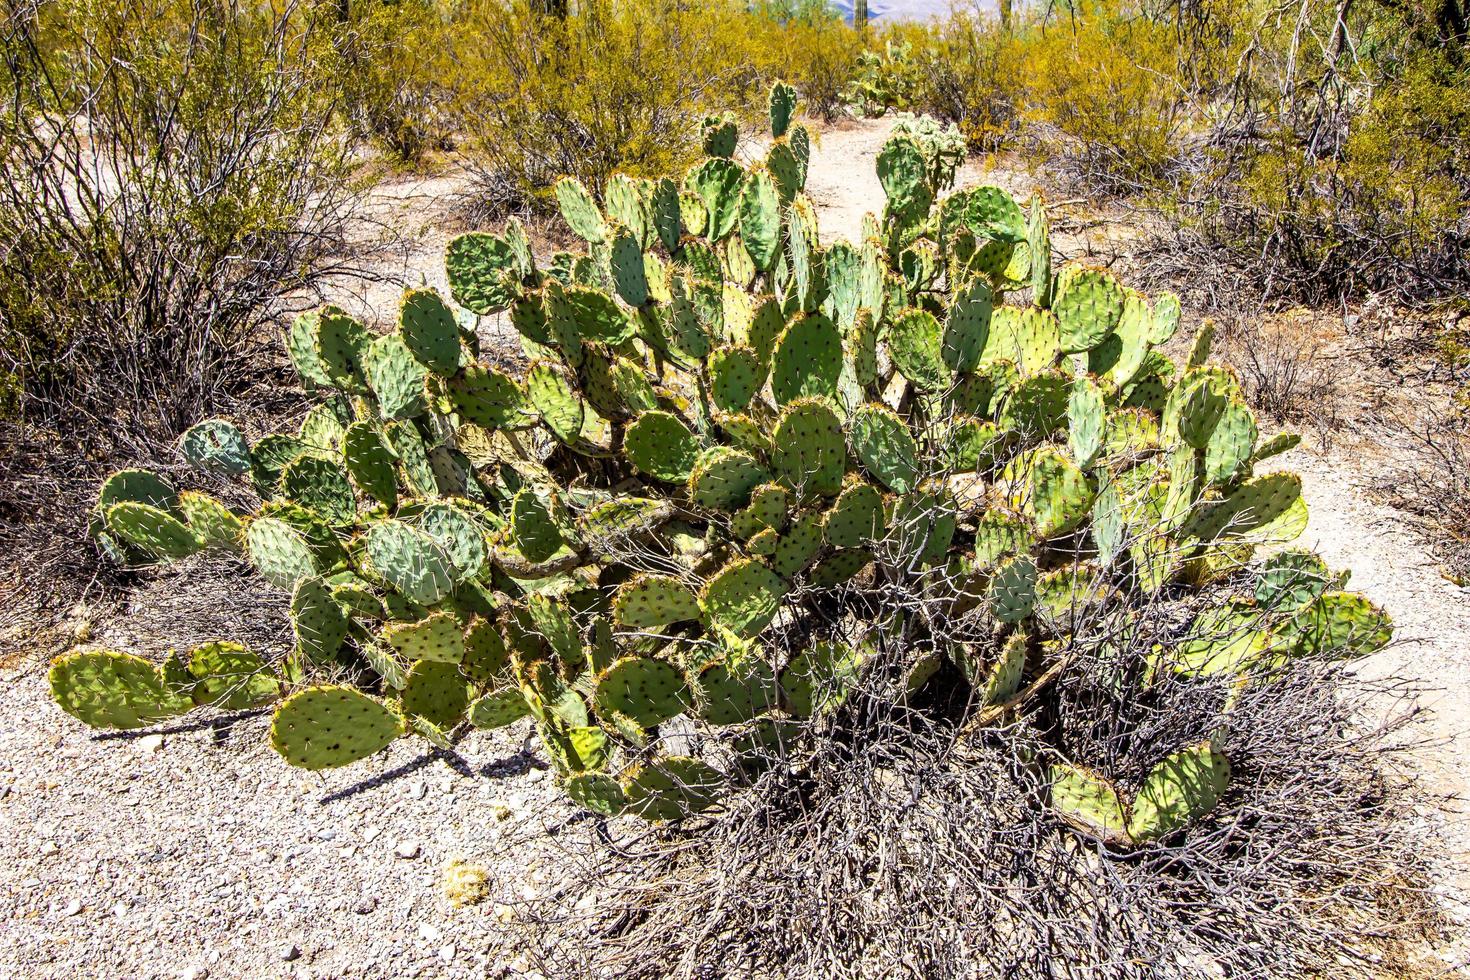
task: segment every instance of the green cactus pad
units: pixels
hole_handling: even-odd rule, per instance
[[[902,567],[913,567],[917,564],[930,564],[941,560],[947,552],[957,528],[957,518],[954,508],[954,501],[946,495],[929,492],[915,492],[899,496],[893,502],[888,522],[890,532],[883,542],[892,562]]]
[[[271,497],[277,493],[280,476],[287,464],[307,451],[309,447],[297,437],[277,432],[262,438],[251,449],[252,469],[252,479],[262,497]]]
[[[1061,353],[1060,325],[1054,313],[1032,307],[1024,310],[1002,305],[994,310],[982,362],[1010,361],[1016,365],[1022,375],[1029,375],[1054,367]]]
[[[633,630],[655,629],[679,622],[698,619],[700,615],[700,606],[697,598],[691,590],[676,578],[662,575],[640,575],[619,587],[613,599],[614,616],[620,627]]]
[[[1230,767],[1228,759],[1206,741],[1171,755],[1149,772],[1135,799],[1127,826],[1130,836],[1138,841],[1151,841],[1166,837],[1214,809],[1229,784]]]
[[[496,690],[476,699],[469,704],[467,711],[469,723],[477,728],[490,729],[504,727],[528,715],[531,711],[520,689],[512,688]]]
[[[442,377],[452,377],[459,369],[461,361],[461,341],[459,327],[452,311],[435,291],[427,289],[405,291],[400,304],[399,334],[407,348],[424,367]]]
[[[755,657],[710,663],[699,672],[696,682],[699,716],[708,723],[716,725],[731,725],[751,721],[776,707],[780,700],[774,670],[768,663]]]
[[[870,474],[891,491],[904,494],[915,487],[918,477],[918,448],[908,424],[894,412],[881,404],[868,404],[853,413],[850,425],[850,436],[853,452]]]
[[[987,673],[980,695],[982,702],[988,705],[1002,704],[1019,692],[1025,669],[1026,662],[1027,636],[1021,633],[1013,633],[1005,642],[995,662]]]
[[[985,512],[977,522],[975,545],[975,561],[979,566],[984,567],[995,563],[1007,556],[1027,552],[1036,541],[1035,532],[1024,518],[1017,514],[1003,509],[993,508]]]
[[[1122,287],[1112,276],[1103,270],[1082,266],[1068,266],[1059,276],[1052,308],[1059,322],[1063,352],[1071,353],[1086,351],[1100,344],[1107,335],[1113,332],[1123,314],[1124,294]]]
[[[353,483],[361,492],[389,508],[397,504],[396,457],[375,425],[369,421],[360,421],[348,427],[343,439],[343,456],[346,470]]]
[[[1337,659],[1349,659],[1373,653],[1387,645],[1392,637],[1391,621],[1386,613],[1360,594],[1340,592],[1325,592],[1307,606],[1282,630],[1295,644],[1295,649],[1298,654]]]
[[[423,496],[436,496],[439,492],[438,484],[428,458],[428,452],[422,436],[414,425],[408,422],[389,422],[382,430],[389,446],[398,458],[401,472],[404,480],[411,492]]]
[[[330,588],[321,578],[313,576],[300,579],[293,590],[290,612],[291,623],[297,651],[309,662],[319,664],[328,663],[336,657],[347,635],[349,624],[347,615]]]
[[[1086,518],[1093,499],[1093,491],[1085,476],[1078,467],[1053,447],[1048,446],[1019,456],[1007,466],[1001,478],[1013,488],[1009,499],[1010,505],[1030,519],[1037,535],[1044,539],[1055,537],[1074,529]]]
[[[681,483],[689,479],[698,455],[698,448],[694,435],[676,415],[662,411],[644,412],[627,430],[624,439],[624,452],[635,468],[644,474],[666,482]]]
[[[204,540],[193,530],[167,511],[139,502],[123,501],[107,508],[105,518],[107,528],[110,532],[149,555],[164,559],[179,559],[193,554],[204,548]]]
[[[1272,556],[1263,563],[1254,583],[1254,594],[1258,602],[1267,609],[1288,612],[1298,612],[1323,594],[1332,581],[1326,563],[1314,553],[1303,550],[1287,550]]]
[[[719,772],[700,759],[688,757],[667,757],[639,767],[628,775],[623,784],[627,811],[651,822],[677,820],[709,809],[718,799],[726,787],[726,780]]]
[[[602,243],[606,238],[606,228],[603,217],[591,195],[580,181],[572,177],[564,177],[555,184],[555,195],[564,218],[572,231],[591,244]]]
[[[839,493],[846,466],[845,444],[839,419],[828,403],[822,399],[805,397],[786,406],[775,429],[770,459],[773,470],[778,480],[793,490],[830,496]]]
[[[179,496],[179,507],[189,528],[207,548],[237,551],[241,549],[244,529],[244,523],[220,501],[206,494],[185,490]]]
[[[625,343],[633,337],[636,329],[634,322],[607,294],[597,289],[577,286],[565,289],[558,302],[564,305],[564,314],[571,317],[576,324],[578,335],[584,339],[601,342],[614,346]]]
[[[379,701],[353,688],[325,685],[305,689],[290,696],[278,707],[273,717],[270,732],[271,745],[289,764],[302,768],[316,770],[346,765],[382,751],[403,732],[403,719]]]
[[[286,521],[274,518],[264,517],[250,522],[246,529],[245,540],[248,554],[256,568],[267,581],[281,589],[292,590],[300,579],[316,575],[318,571],[316,556],[306,536]]]
[[[382,417],[389,419],[404,419],[417,417],[425,411],[424,386],[427,369],[415,357],[401,338],[395,334],[376,338],[367,348],[363,361],[363,367],[366,383],[376,397]]]
[[[774,530],[768,528],[758,532],[749,538],[745,546],[746,553],[752,556],[761,557],[768,557],[774,553],[780,541],[780,535]]]
[[[439,728],[450,729],[463,720],[469,703],[470,694],[466,680],[455,664],[425,659],[411,664],[403,690],[402,703],[405,713],[423,718]]]
[[[801,572],[814,560],[822,546],[823,540],[822,514],[814,511],[798,517],[787,531],[781,535],[770,557],[770,566],[777,574],[789,579]]]
[[[486,559],[486,551],[483,533],[479,524],[464,507],[448,501],[436,501],[427,505],[415,520],[415,526],[435,541],[449,558],[455,581],[466,581],[479,573]]]
[[[461,666],[462,672],[473,682],[484,687],[495,687],[509,679],[510,668],[509,653],[497,624],[489,619],[476,618],[464,632],[464,655]]]
[[[445,253],[445,268],[452,296],[457,303],[477,314],[486,315],[498,313],[510,307],[520,294],[518,260],[513,247],[504,238],[481,232],[473,232],[455,237],[450,241]]]
[[[774,619],[787,588],[782,578],[769,568],[755,560],[743,559],[731,562],[708,581],[700,597],[700,605],[705,620],[709,625],[722,627],[741,637],[752,637],[760,633]]]
[[[684,712],[689,707],[689,696],[684,677],[676,667],[664,661],[643,657],[626,657],[615,662],[596,679],[596,704],[601,713],[615,712],[631,719],[643,729],[650,729]]]
[[[527,560],[536,563],[544,561],[560,550],[564,543],[562,533],[557,526],[545,501],[533,489],[525,488],[518,492],[512,501],[510,526],[512,542]]]
[[[871,485],[858,482],[845,488],[826,516],[824,533],[827,541],[834,547],[841,549],[859,548],[882,537],[885,529],[885,517],[881,494]]]
[[[324,388],[332,387],[333,382],[316,351],[316,339],[319,328],[320,312],[315,310],[303,313],[295,317],[285,336],[286,351],[294,367],[309,389],[313,386]]]
[[[634,308],[642,306],[649,300],[649,285],[641,245],[632,232],[620,225],[615,225],[609,258],[614,287],[619,297]]]
[[[1205,448],[1205,478],[1208,483],[1219,485],[1230,483],[1247,474],[1254,454],[1258,430],[1254,415],[1242,399],[1234,396],[1226,401],[1212,430]]]
[[[260,656],[238,643],[218,641],[200,645],[191,651],[188,665],[189,673],[198,680],[191,695],[196,704],[213,706],[223,711],[242,711],[272,702],[281,695],[281,681]]]
[[[137,656],[111,651],[70,652],[53,661],[49,673],[49,685],[54,700],[66,712],[89,726],[97,728],[130,729],[147,727],[187,712],[195,706],[188,693],[173,689],[151,663]]]
[[[689,483],[691,499],[701,506],[717,510],[734,511],[746,505],[754,488],[769,479],[769,473],[747,453],[725,447],[716,447],[701,454],[692,471]]]
[[[1067,406],[1067,422],[1068,444],[1073,460],[1083,469],[1089,469],[1102,452],[1106,439],[1107,416],[1103,392],[1096,382],[1088,378],[1080,378],[1071,385]]]
[[[750,504],[732,519],[731,531],[739,538],[748,538],[766,529],[781,530],[785,525],[791,503],[789,491],[777,484],[765,484],[752,491]]]
[[[1179,297],[1172,293],[1164,293],[1157,297],[1154,303],[1146,341],[1155,346],[1165,344],[1174,336],[1181,322],[1182,312]]]
[[[172,486],[156,474],[146,470],[128,469],[115,472],[106,479],[99,490],[97,511],[104,514],[112,505],[123,502],[143,503],[158,509],[177,514],[179,510],[179,494]]]
[[[604,199],[608,217],[624,226],[632,235],[641,248],[650,244],[653,233],[650,201],[653,190],[651,181],[636,179],[623,174],[615,174],[608,179],[604,191]]]
[[[910,382],[922,391],[940,391],[951,385],[954,379],[943,357],[940,325],[931,313],[925,310],[911,309],[898,314],[888,328],[887,344],[895,366]]]
[[[571,775],[561,784],[568,797],[586,810],[605,816],[616,816],[626,808],[626,799],[622,786],[612,777],[605,774],[593,772],[585,772]]]
[[[763,271],[772,269],[780,253],[781,231],[780,205],[781,197],[771,173],[764,169],[756,169],[746,177],[740,200],[739,217],[740,234],[747,250],[757,269]]]
[[[356,519],[356,500],[348,475],[341,465],[330,459],[305,453],[286,466],[281,475],[280,490],[283,497],[315,512],[333,524],[351,524]]]
[[[446,390],[453,408],[468,422],[490,429],[517,428],[526,421],[527,413],[525,394],[515,380],[497,369],[471,363],[457,376],[447,381]]]
[[[926,167],[922,151],[913,139],[905,135],[897,135],[886,141],[877,158],[877,174],[887,200],[887,211],[893,215],[907,217],[926,214],[933,200],[933,190],[926,180]]]
[[[821,642],[793,658],[779,676],[783,707],[795,717],[806,718],[832,711],[841,706],[854,688],[859,677],[863,659],[859,651],[841,643]]]
[[[539,361],[530,366],[527,375],[526,388],[530,401],[547,427],[562,442],[568,444],[575,443],[580,436],[586,416],[586,407],[580,394],[575,390],[563,371],[551,362]]]
[[[716,408],[723,412],[739,412],[745,410],[765,380],[766,370],[764,364],[753,348],[741,346],[728,346],[715,350],[710,354],[708,365],[711,400]]]
[[[211,419],[196,424],[187,430],[180,439],[180,450],[188,461],[198,467],[230,475],[241,475],[249,472],[251,464],[249,446],[244,436],[234,424],[224,419]]]
[[[1030,616],[1036,602],[1037,567],[1028,556],[1019,555],[1001,561],[994,570],[987,588],[987,602],[991,613],[998,621],[1006,623],[1017,623]]]
[[[349,392],[361,391],[363,386],[362,361],[372,337],[364,326],[341,309],[334,306],[327,306],[318,311],[316,323],[315,351],[332,385]]]
[[[1087,769],[1067,764],[1054,764],[1049,769],[1051,804],[1062,818],[1084,832],[1110,842],[1119,843],[1126,840],[1127,818],[1116,786],[1100,774]]]
[[[1073,380],[1061,371],[1048,371],[1025,378],[1011,390],[1006,400],[999,422],[1001,428],[1030,440],[1044,438],[1062,426],[1066,421]]]
[[[942,360],[952,373],[969,372],[977,367],[985,350],[995,302],[994,294],[989,284],[981,278],[976,278],[955,293],[946,316],[940,347]]]
[[[1307,523],[1307,509],[1301,494],[1301,479],[1296,473],[1272,473],[1245,481],[1223,500],[1200,508],[1186,527],[1187,532],[1203,540],[1212,540],[1223,536],[1267,543],[1284,543],[1300,535]]]
[[[437,612],[418,622],[389,624],[382,635],[396,652],[408,661],[428,660],[457,665],[464,659],[465,651],[464,635],[457,621],[449,613]]]
[[[373,572],[398,593],[411,601],[425,605],[436,603],[450,593],[454,586],[452,565],[448,557],[430,536],[401,521],[385,520],[370,525],[365,536],[365,551]]]
[[[771,390],[777,404],[784,405],[807,396],[831,396],[835,394],[842,365],[843,353],[841,336],[835,324],[825,315],[814,313],[795,318],[776,340],[772,349]]]
[[[774,82],[769,94],[769,120],[772,139],[778,139],[785,136],[795,113],[797,102],[797,92],[792,86],[782,81]]]

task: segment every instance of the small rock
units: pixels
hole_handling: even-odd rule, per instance
[[[128,907],[123,903],[120,902],[113,905],[111,911],[114,917],[121,918],[127,915]]]
[[[204,965],[196,965],[186,969],[182,975],[182,980],[205,980],[209,975],[209,971]]]
[[[442,936],[442,932],[436,927],[428,923],[420,924],[419,931],[419,936],[426,941],[432,943],[437,942]]]
[[[410,860],[417,858],[421,850],[420,845],[412,842],[402,842],[395,850],[396,856],[401,859]]]
[[[334,828],[327,828],[318,832],[317,836],[319,840],[329,841],[333,840],[338,836],[338,831]]]
[[[81,913],[83,909],[83,903],[78,899],[73,898],[63,909],[61,913],[65,916],[70,917],[75,916]]]
[[[138,739],[137,743],[140,750],[146,753],[156,753],[162,749],[164,742],[164,737],[160,734],[151,734]]]
[[[442,947],[439,951],[439,958],[446,964],[451,963],[457,952],[455,944],[451,943]]]
[[[370,896],[363,899],[355,906],[354,911],[360,915],[366,915],[371,913],[376,910],[379,901],[374,897]]]
[[[43,843],[40,848],[40,853],[45,856],[50,856],[58,854],[60,850],[59,846],[53,841],[48,840]]]
[[[427,783],[419,782],[408,786],[408,794],[412,799],[421,800],[427,795]]]
[[[280,958],[285,961],[289,962],[298,959],[302,953],[296,944],[289,944],[284,946],[280,950]]]
[[[383,831],[382,826],[377,825],[367,828],[363,833],[363,842],[370,843],[377,839]]]

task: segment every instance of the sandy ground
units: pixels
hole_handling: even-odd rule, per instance
[[[457,910],[438,891],[445,863],[457,857],[486,863],[497,895],[529,894],[546,885],[545,871],[572,811],[561,802],[524,726],[469,737],[457,763],[424,751],[423,743],[403,740],[386,754],[348,770],[319,776],[288,770],[264,744],[265,716],[190,721],[165,731],[120,737],[90,734],[51,704],[45,690],[46,649],[0,665],[8,706],[0,725],[0,977],[494,977],[517,972],[516,951],[502,924],[509,910],[493,901]],[[1353,584],[1390,610],[1398,623],[1400,644],[1363,669],[1408,678],[1426,689],[1414,734],[1424,787],[1444,804],[1425,803],[1449,850],[1436,891],[1469,936],[1470,825],[1466,727],[1470,724],[1470,658],[1462,642],[1470,625],[1470,596],[1440,576],[1431,558],[1391,509],[1374,502],[1363,488],[1377,478],[1360,453],[1338,451],[1329,456],[1300,448],[1279,463],[1303,473],[1314,520],[1305,538],[1335,566],[1353,569]],[[819,139],[808,188],[819,207],[824,239],[858,236],[862,214],[882,198],[871,167],[887,126],[872,122],[845,125]],[[405,231],[379,266],[407,281],[441,286],[448,197],[459,184],[453,177],[393,183],[374,204],[380,219]],[[119,623],[96,623],[96,636],[149,654],[209,633],[209,607],[236,601],[229,574],[199,577],[182,568],[159,576],[135,597],[135,612],[144,616],[180,589],[190,589],[198,614],[172,632],[144,635]],[[383,319],[393,316],[398,283],[381,282],[334,299]],[[961,183],[1000,183],[1018,192],[1030,191],[1030,176],[968,164]],[[497,841],[529,834],[542,842],[537,851],[496,857]],[[1463,944],[1443,952],[1448,976],[1470,963],[1470,949]],[[1098,242],[1064,232],[1057,244],[1069,256],[1086,252]]]

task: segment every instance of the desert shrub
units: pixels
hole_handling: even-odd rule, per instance
[[[444,110],[453,103],[450,94],[454,81],[446,58],[448,9],[438,0],[319,0],[312,12],[318,43],[312,55],[315,68],[340,96],[342,111],[355,135],[375,142],[400,161],[417,162],[425,152],[449,145],[455,122]]]
[[[92,446],[114,437],[172,436],[213,405],[239,376],[241,360],[281,291],[308,285],[321,270],[348,205],[339,150],[331,136],[332,103],[312,82],[305,44],[291,18],[206,0],[133,0],[120,4],[61,0],[12,10],[3,24],[10,111],[0,137],[0,366],[14,411],[63,428]]]
[[[1269,551],[1306,527],[1299,477],[1254,469],[1294,440],[1261,437],[1233,374],[1208,363],[1211,331],[1200,332],[1183,364],[1160,353],[1182,322],[1177,297],[1147,297],[1084,265],[1054,270],[1046,213],[990,186],[944,196],[943,171],[911,134],[893,135],[877,158],[886,200],[860,245],[820,243],[806,182],[810,143],[788,86],[770,96],[771,148],[756,166],[713,155],[676,180],[612,177],[599,198],[573,177],[558,182],[557,199],[579,247],[537,264],[519,222],[454,239],[445,256],[455,307],[428,289],[405,294],[397,329],[380,337],[332,306],[297,319],[285,343],[319,402],[299,428],[250,442],[226,419],[204,421],[180,441],[191,462],[239,477],[262,501],[247,513],[132,469],[104,483],[94,512],[98,542],[124,562],[241,552],[290,602],[295,649],[281,657],[214,642],[158,665],[129,653],[77,649],[52,664],[51,688],[64,709],[93,726],[140,727],[202,707],[275,706],[270,743],[291,763],[316,770],[353,763],[410,734],[448,749],[467,727],[496,728],[530,716],[562,789],[580,806],[621,826],[757,810],[754,823],[837,848],[800,856],[833,897],[852,866],[826,829],[858,826],[834,810],[883,803],[881,836],[848,842],[917,889],[947,880],[887,860],[972,800],[998,801],[1004,823],[981,821],[964,886],[981,860],[1031,849],[1050,904],[1031,917],[923,918],[928,935],[963,930],[945,949],[955,962],[1007,960],[1039,976],[1059,953],[1105,972],[1158,949],[1154,927],[1228,968],[1260,961],[1255,937],[1281,935],[1323,882],[1287,875],[1286,913],[1221,899],[1238,879],[1219,862],[1242,851],[1277,852],[1278,835],[1313,840],[1290,815],[1351,796],[1334,769],[1300,781],[1278,726],[1300,709],[1304,734],[1337,727],[1317,701],[1282,696],[1329,663],[1368,654],[1389,641],[1389,619],[1306,550]],[[888,975],[913,952],[909,944],[823,946],[835,933],[784,930],[768,945],[757,923],[703,918],[723,944],[739,928],[737,958],[686,973],[749,976],[798,945],[803,966],[840,964],[847,975]],[[1106,928],[1107,901],[1077,937],[1054,926],[1107,893],[1124,876],[1195,906],[1137,927],[1132,913]],[[478,358],[473,316],[507,313],[533,363],[521,375]],[[831,913],[846,921],[884,913],[876,905]]]
[[[1336,5],[1313,3],[1287,25],[1266,16],[1255,26],[1256,44],[1230,89],[1232,112],[1215,128],[1213,160],[1186,200],[1187,224],[1230,254],[1270,291],[1316,300],[1392,289],[1409,298],[1442,295],[1460,288],[1470,275],[1464,256],[1470,210],[1470,181],[1462,165],[1470,138],[1470,71],[1463,37],[1437,34],[1430,14],[1412,6],[1354,5],[1341,20]]]
[[[848,105],[851,84],[864,48],[861,35],[840,18],[834,8],[823,0],[795,5],[761,3],[745,29],[751,41],[750,55],[754,63],[760,66],[762,81],[784,78],[798,89],[804,98],[807,111],[829,122],[836,118]]]
[[[1189,93],[1178,81],[1179,38],[1169,24],[1132,11],[1120,5],[1103,2],[1075,5],[1069,16],[1033,23],[1026,30],[1024,71],[1027,120],[1044,130],[1039,153],[1066,165],[1085,186],[1098,190],[1133,192],[1150,189],[1168,179],[1174,170],[1180,129],[1188,121]]]
[[[923,67],[923,82],[918,98],[918,109],[958,125],[971,148],[989,153],[1008,146],[1019,130],[1025,72],[1024,52],[1014,35],[981,11],[956,9],[921,48],[919,59]]]
[[[477,0],[463,4],[452,26],[457,102],[468,161],[480,175],[491,205],[548,204],[550,187],[564,174],[600,186],[616,171],[653,176],[684,167],[699,154],[699,120],[730,102],[739,108],[744,93],[756,91],[759,69],[746,57],[750,17],[742,6],[724,2],[690,5],[667,0],[595,1],[577,5],[566,17],[547,16],[525,0]]]

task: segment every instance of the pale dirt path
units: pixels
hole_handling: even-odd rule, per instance
[[[437,891],[442,863],[455,855],[481,861],[509,831],[539,831],[548,851],[556,847],[556,828],[571,815],[534,750],[525,754],[526,723],[496,735],[474,734],[461,749],[468,767],[459,773],[406,739],[381,758],[320,777],[287,770],[264,744],[265,718],[252,716],[231,726],[186,726],[161,738],[97,738],[52,706],[44,687],[46,650],[32,659],[0,665],[0,680],[9,694],[0,730],[0,977],[445,977],[498,976],[513,957],[492,906],[453,910]],[[1321,457],[1299,450],[1284,462],[1303,473],[1314,517],[1307,538],[1336,566],[1354,569],[1354,584],[1394,613],[1403,645],[1374,662],[1372,670],[1405,674],[1437,690],[1423,699],[1434,710],[1417,723],[1424,739],[1441,743],[1418,752],[1430,790],[1466,797],[1465,730],[1470,714],[1470,657],[1461,645],[1470,624],[1470,600],[1444,580],[1392,511],[1366,500],[1352,455]],[[819,207],[824,237],[858,238],[862,214],[882,201],[872,165],[888,126],[868,121],[824,134],[815,149],[809,188]],[[390,188],[413,232],[392,264],[412,280],[441,284],[444,231],[433,220],[452,185],[408,180]],[[492,880],[506,889],[542,887],[555,853],[491,865]],[[961,183],[994,182],[1029,193],[1028,176],[970,163]],[[140,603],[165,601],[171,590],[202,587],[182,572],[146,589]],[[358,300],[391,317],[397,287],[377,285]],[[175,632],[134,643],[139,652],[154,653],[191,639]],[[1463,818],[1444,829],[1462,856],[1470,853],[1470,833]],[[217,581],[200,606],[232,601],[229,581]],[[1076,252],[1083,243],[1059,234],[1060,248]],[[1447,893],[1468,879],[1447,875]],[[187,630],[208,633],[207,621]]]

